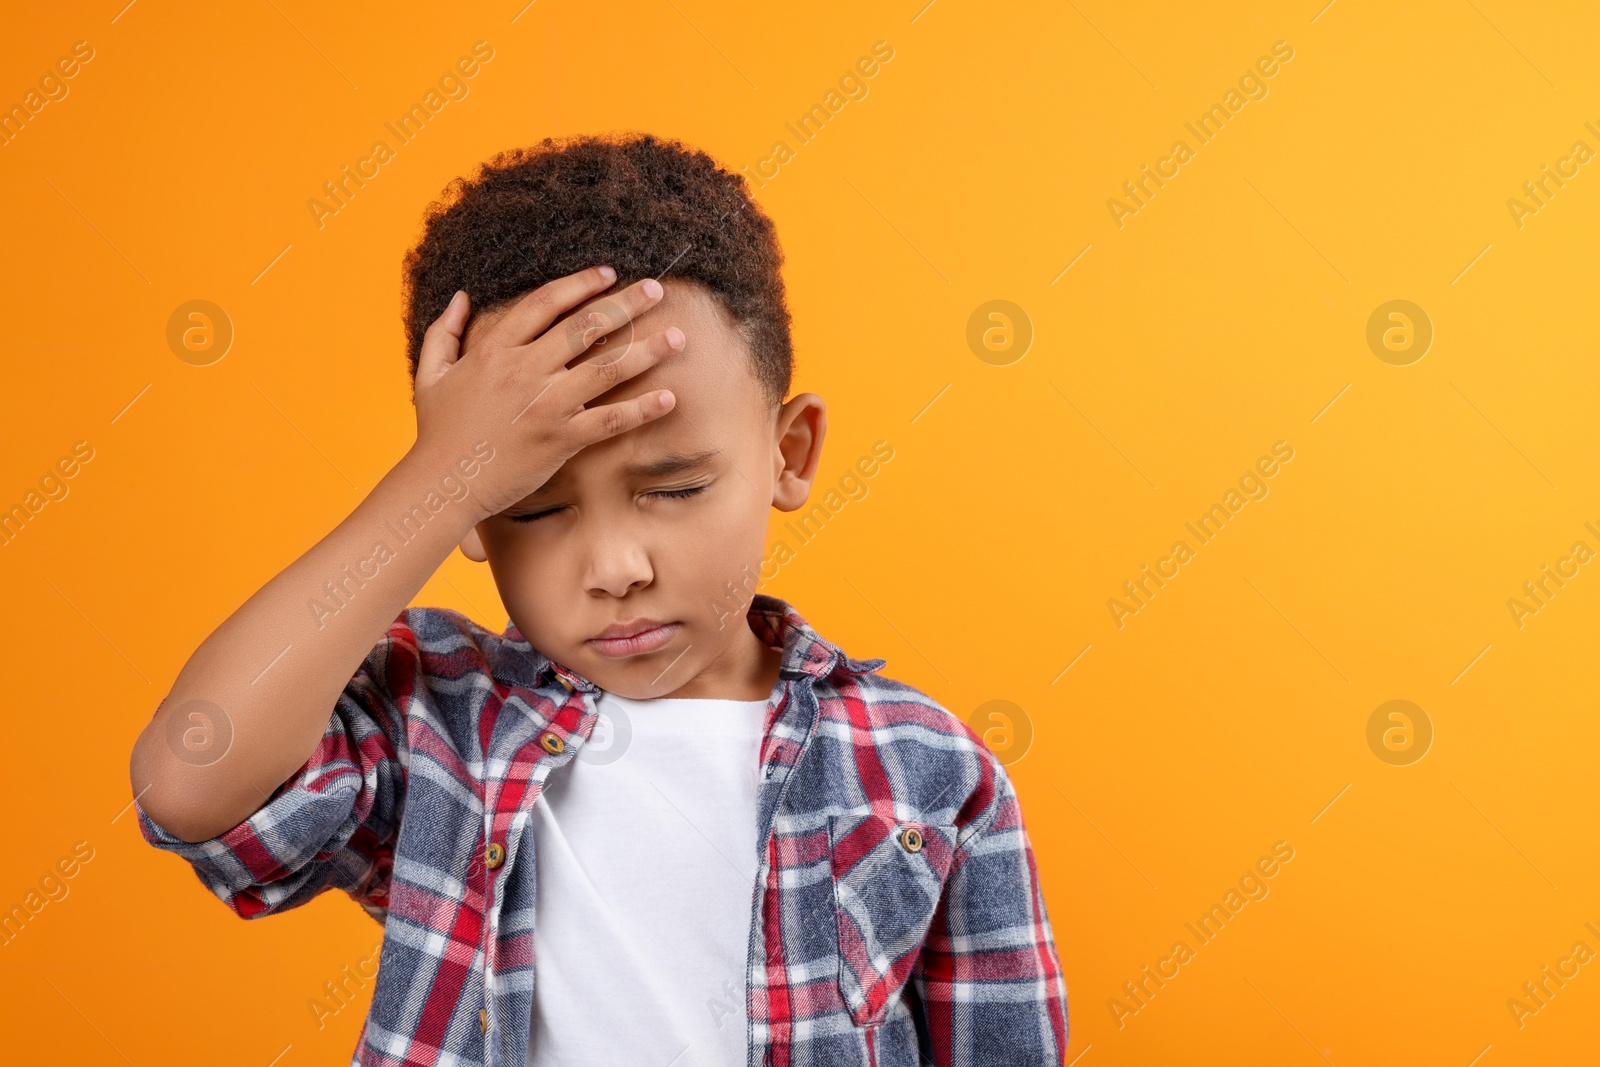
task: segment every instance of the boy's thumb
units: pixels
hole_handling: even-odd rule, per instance
[[[416,377],[419,385],[429,385],[459,359],[460,344],[471,302],[464,291],[457,291],[443,312],[428,328],[425,333],[419,357]]]

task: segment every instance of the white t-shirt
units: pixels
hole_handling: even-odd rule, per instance
[[[746,967],[756,870],[756,812],[759,749],[767,701],[678,698],[635,700],[604,692],[592,736],[569,765],[546,781],[532,820],[537,859],[534,985],[529,1067],[666,1067],[744,1067],[746,1060]]]

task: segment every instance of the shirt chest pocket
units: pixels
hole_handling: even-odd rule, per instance
[[[913,970],[940,900],[952,857],[957,828],[946,824],[897,820],[887,815],[854,813],[828,817],[831,868],[838,940],[838,986],[855,1024],[866,1027],[883,1021]]]

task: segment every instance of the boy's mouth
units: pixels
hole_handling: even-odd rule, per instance
[[[640,618],[623,623],[611,624],[588,642],[599,654],[612,658],[624,658],[657,650],[665,646],[680,628],[678,623],[665,623],[650,619]]]

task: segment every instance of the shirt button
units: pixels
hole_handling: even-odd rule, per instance
[[[554,733],[547,732],[541,735],[540,740],[541,746],[548,752],[552,754],[560,754],[564,749],[564,742],[562,738]]]
[[[570,692],[574,690],[573,684],[564,676],[558,673],[557,676],[558,681]]]
[[[480,1027],[481,1032],[487,1034],[487,1013],[486,1009],[480,1009],[479,1013]]]
[[[500,868],[504,860],[505,851],[502,844],[494,842],[490,842],[485,849],[485,866],[490,869]]]
[[[900,840],[903,847],[908,853],[916,853],[923,847],[923,838],[920,832],[914,828],[907,827],[900,835]]]

